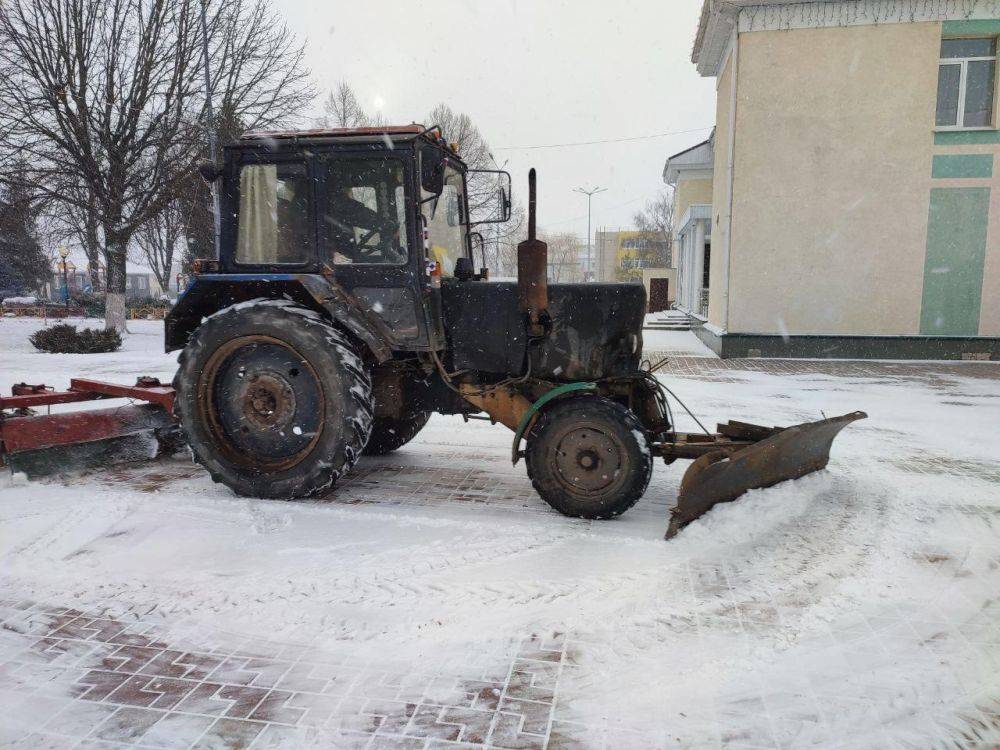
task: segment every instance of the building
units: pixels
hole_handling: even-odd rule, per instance
[[[708,311],[708,294],[710,286],[714,152],[713,138],[669,158],[664,170],[664,181],[674,188],[674,209],[675,221],[672,264],[677,270],[675,300],[679,307],[704,319]]]
[[[712,139],[668,159],[663,176],[678,189],[677,255],[680,306],[705,319],[698,336],[723,356],[779,356],[925,358],[1000,358],[1000,175],[995,160],[1000,147],[997,112],[997,40],[1000,35],[1000,0],[822,0],[811,2],[705,0],[692,56],[700,74],[716,78],[716,128]]]
[[[613,231],[598,230],[594,242],[593,267],[597,281],[641,281],[644,268],[671,268],[670,241],[655,232],[644,232],[634,229],[617,229]]]
[[[670,241],[657,233],[634,230],[618,230],[610,231],[600,230],[595,233],[593,257],[594,280],[602,282],[643,282],[646,288],[647,299],[651,299],[650,279],[666,280],[667,288],[672,291],[674,284],[674,273],[671,260]],[[665,293],[672,303],[675,295],[670,291]]]
[[[126,277],[126,298],[132,300],[141,300],[151,298],[159,298],[163,295],[163,291],[154,274],[147,272],[127,272]],[[65,276],[65,281],[71,296],[75,294],[92,292],[92,285],[89,272],[76,268],[71,268]],[[54,302],[60,302],[64,301],[64,276],[61,270],[61,265],[57,262],[51,278],[42,291],[45,298]]]

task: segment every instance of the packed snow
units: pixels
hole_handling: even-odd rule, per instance
[[[174,649],[210,654],[266,653],[289,662],[284,677],[252,681],[276,701],[281,687],[314,700],[336,693],[328,712],[269,723],[247,709],[250,740],[236,740],[208,710],[145,704],[157,726],[128,734],[139,745],[233,747],[298,747],[672,747],[975,747],[1000,743],[1000,466],[997,456],[1000,366],[970,363],[937,373],[934,365],[886,370],[883,376],[741,370],[664,378],[702,422],[736,419],[783,425],[864,409],[871,416],[841,433],[828,470],[721,505],[666,543],[662,538],[684,464],[657,465],[648,494],[633,510],[616,521],[590,522],[560,517],[533,493],[522,466],[510,466],[510,433],[502,427],[436,415],[415,440],[393,455],[364,461],[326,497],[305,503],[238,499],[184,457],[39,481],[6,474],[0,482],[0,599],[3,617],[0,746],[73,747],[85,737],[118,737],[129,701],[112,698],[86,706],[106,711],[81,724],[78,684],[91,653],[62,671],[33,664],[24,654],[25,632],[63,609],[124,622]],[[162,352],[162,323],[132,321],[121,352],[101,355],[52,355],[35,352],[26,338],[42,321],[0,319],[0,389],[25,380],[63,387],[75,375],[130,382],[139,374],[171,379],[177,358]],[[337,674],[314,692],[289,677],[303,663]],[[699,351],[700,343],[688,332],[655,332],[677,350]],[[433,708],[433,721],[421,721],[423,707]],[[694,424],[676,408],[682,429]]]

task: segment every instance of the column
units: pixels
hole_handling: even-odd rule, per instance
[[[695,223],[693,255],[692,292],[692,304],[690,310],[701,315],[700,305],[701,291],[703,285],[704,267],[705,233],[704,221],[699,219]]]

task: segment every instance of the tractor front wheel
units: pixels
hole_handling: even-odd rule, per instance
[[[358,460],[371,431],[373,405],[371,379],[351,340],[316,312],[286,301],[262,299],[235,305],[208,318],[195,332],[181,354],[175,383],[178,418],[196,461],[205,467],[215,481],[225,484],[241,496],[286,499],[314,495],[329,487]]]
[[[587,396],[562,400],[543,412],[528,435],[526,455],[527,471],[534,487],[544,500],[564,515],[592,519],[605,519],[617,516],[631,508],[646,491],[652,472],[652,456],[641,424],[636,416],[624,406],[603,397]]]

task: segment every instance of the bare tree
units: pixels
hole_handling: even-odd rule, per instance
[[[55,199],[51,191],[45,209],[52,231],[51,238],[58,243],[71,243],[81,248],[87,260],[90,279],[91,289],[94,293],[99,293],[104,287],[101,274],[102,246],[101,226],[95,197],[84,184],[66,181],[59,190],[60,196],[69,196],[69,201],[63,198]]]
[[[51,196],[98,220],[107,275],[106,324],[120,330],[124,328],[126,251],[135,232],[166,208],[202,153],[205,93],[239,113],[250,127],[264,127],[295,112],[313,96],[302,63],[303,50],[263,0],[5,0],[0,11],[0,158],[18,155],[32,165],[27,176]],[[200,2],[207,3],[209,56],[218,72],[205,92],[201,45]]]
[[[671,263],[671,255],[673,236],[674,218],[674,196],[672,188],[664,188],[641,209],[634,214],[633,220],[638,230],[652,235],[651,242],[644,246],[643,259],[669,267]]]
[[[323,104],[324,115],[320,117],[317,124],[321,127],[336,128],[347,128],[381,126],[387,124],[380,113],[373,115],[369,114],[361,105],[352,87],[344,81],[338,83],[337,87],[329,93]]]
[[[137,260],[147,266],[153,273],[163,291],[168,292],[176,254],[184,239],[186,226],[185,221],[184,204],[178,199],[171,202],[152,219],[141,226],[134,235],[134,244],[139,254]]]
[[[581,239],[577,234],[569,232],[540,235],[548,246],[548,281],[553,282],[568,282],[581,281],[583,275],[580,260]]]

